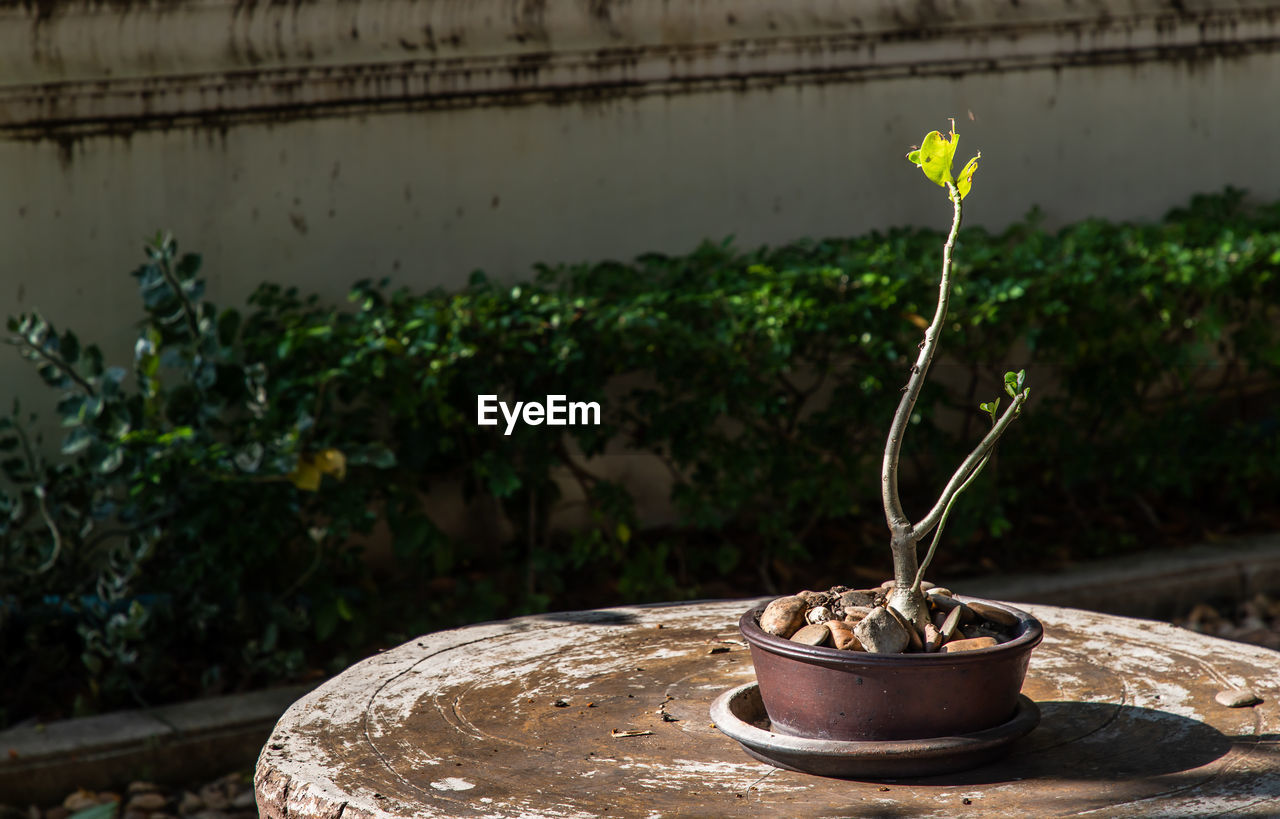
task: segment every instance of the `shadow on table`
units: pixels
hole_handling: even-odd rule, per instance
[[[530,616],[534,620],[592,625],[627,625],[641,622],[636,610],[647,611],[676,608],[683,608],[697,604],[726,602],[717,600],[682,601],[638,604],[624,608],[557,612],[552,612]],[[767,602],[769,598],[742,600],[744,612],[751,606]],[[728,627],[732,627],[737,623],[736,613],[732,619],[726,621]]]
[[[559,622],[570,624],[593,625],[626,625],[636,623],[638,619],[633,612],[606,610],[595,610],[593,611],[580,611],[558,612],[534,615],[533,618],[540,621]]]
[[[992,784],[1038,779],[1110,782],[1144,780],[1193,772],[1226,755],[1234,747],[1280,755],[1273,735],[1230,737],[1203,722],[1161,710],[1110,703],[1068,702],[1037,702],[1042,714],[1041,725],[1016,743],[1003,759],[967,772],[910,780],[912,784],[946,786]],[[1205,776],[1219,777],[1224,773],[1215,769]],[[1272,784],[1280,789],[1280,778]]]

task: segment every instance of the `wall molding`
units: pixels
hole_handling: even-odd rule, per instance
[[[225,127],[243,122],[274,121],[364,112],[602,101],[622,97],[751,89],[796,84],[837,83],[1169,61],[1196,63],[1280,50],[1280,2],[1200,3],[1140,0],[1123,13],[1066,2],[869,3],[849,0],[717,0],[696,4],[663,3],[658,0],[362,0],[329,0],[284,4],[200,0],[24,5],[8,0],[0,7],[0,134],[17,139],[59,138],[186,126]],[[944,7],[934,20],[921,17],[917,8]]]

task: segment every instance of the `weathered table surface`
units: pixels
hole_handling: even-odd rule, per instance
[[[1034,652],[1024,692],[1039,704],[1044,719],[1004,760],[969,772],[919,780],[867,782],[830,779],[779,770],[753,760],[709,722],[708,706],[720,692],[754,678],[749,653],[736,630],[737,617],[756,601],[729,601],[544,615],[430,634],[362,662],[294,704],[279,722],[257,765],[256,788],[261,815],[272,817],[363,817],[836,816],[1106,815],[1121,816],[1280,816],[1280,653],[1199,635],[1169,625],[1046,606],[1025,606],[1045,625],[1045,642]],[[1247,684],[1264,699],[1254,707],[1230,709],[1214,702],[1217,691]]]

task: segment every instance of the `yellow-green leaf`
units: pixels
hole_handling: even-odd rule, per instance
[[[330,448],[321,451],[314,458],[315,467],[321,472],[342,480],[345,476],[346,470],[346,458],[342,451]]]
[[[308,460],[302,458],[288,478],[297,488],[306,491],[318,491],[320,486],[322,473],[317,467]]]
[[[961,198],[966,197],[971,189],[973,177],[978,167],[978,161],[982,154],[978,152],[977,156],[970,159],[966,164],[960,174],[956,182],[957,189]]]
[[[958,139],[954,132],[947,138],[937,131],[931,131],[925,137],[919,149],[908,155],[908,159],[919,166],[926,176],[937,185],[942,186],[954,181],[951,172],[951,167]]]
[[[630,541],[631,533],[629,526],[625,522],[620,522],[617,524],[616,531],[617,539],[621,544],[625,545]]]

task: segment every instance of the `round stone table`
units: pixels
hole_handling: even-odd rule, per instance
[[[739,615],[758,601],[738,600],[541,615],[430,634],[359,663],[294,704],[278,723],[258,762],[255,783],[260,814],[269,817],[352,819],[403,817],[800,816],[1280,816],[1280,653],[1199,635],[1165,624],[1046,606],[1023,606],[1045,624],[1045,642],[1034,652],[1023,693],[1038,703],[1043,719],[1004,759],[969,772],[914,780],[852,781],[789,772],[755,761],[711,724],[708,705],[723,691],[754,679],[750,655],[735,627]],[[1249,686],[1264,700],[1253,707],[1227,708],[1214,701],[1219,690]]]

